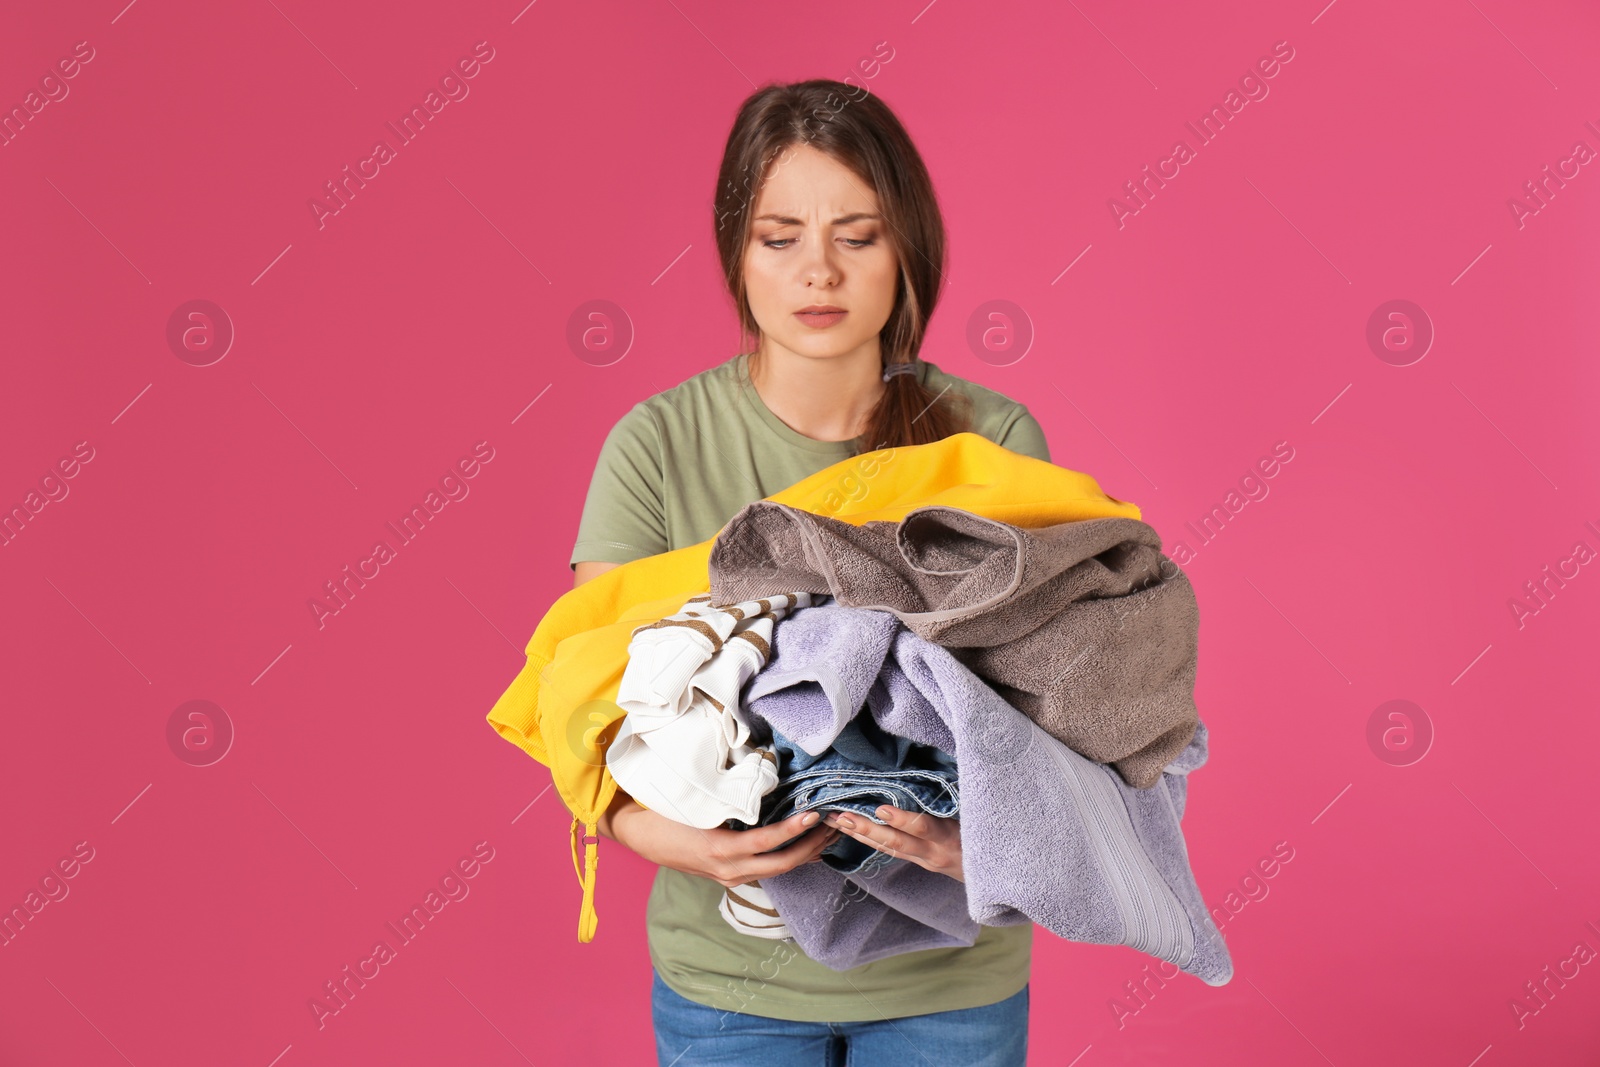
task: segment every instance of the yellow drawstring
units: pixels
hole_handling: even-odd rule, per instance
[[[594,905],[594,898],[598,853],[597,823],[589,822],[583,823],[584,829],[585,859],[581,870],[577,856],[577,829],[581,821],[575,814],[570,829],[570,841],[574,868],[583,891],[578,930],[578,940],[582,943],[591,943],[599,920]]]

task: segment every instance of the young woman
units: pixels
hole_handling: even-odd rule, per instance
[[[944,274],[945,234],[931,179],[901,123],[878,98],[830,80],[764,87],[743,102],[726,145],[715,204],[719,256],[743,333],[755,346],[633,406],[609,431],[592,477],[571,559],[578,584],[621,563],[708,540],[742,507],[861,451],[932,442],[967,429],[1017,452],[1050,460],[1041,427],[1023,405],[917,358]],[[888,826],[807,812],[768,828],[698,830],[641,807],[621,792],[598,829],[659,867],[647,907],[653,1017],[661,1065],[894,1064],[1021,1066],[1025,1058],[1032,926],[985,927],[973,947],[908,952],[838,973],[807,958],[791,940],[773,941],[735,931],[717,912],[722,890],[812,862],[838,832],[961,880],[958,822],[886,807]]]

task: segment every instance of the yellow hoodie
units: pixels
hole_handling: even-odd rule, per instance
[[[573,864],[583,891],[578,933],[580,942],[592,941],[598,920],[594,905],[599,819],[618,789],[605,764],[605,751],[624,712],[615,702],[634,628],[678,612],[689,596],[710,591],[708,561],[714,539],[625,563],[563,594],[544,615],[526,647],[527,663],[486,716],[499,734],[551,769],[554,785],[574,817],[569,833]],[[898,521],[917,506],[946,505],[1026,529],[1103,516],[1141,518],[1139,507],[1105,494],[1091,476],[1011,451],[975,433],[962,432],[930,444],[883,449],[842,460],[765,499],[859,525],[871,521]],[[579,866],[576,830],[584,826],[585,861]]]

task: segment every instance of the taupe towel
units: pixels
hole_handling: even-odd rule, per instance
[[[920,637],[945,648],[1049,734],[1090,760],[1111,764],[1133,788],[1149,788],[1192,739],[1199,719],[1193,698],[1199,617],[1192,587],[1180,568],[1160,552],[1161,539],[1148,523],[1124,517],[1088,519],[1027,530],[942,504],[913,509],[899,522],[875,521],[857,525],[760,499],[737,511],[717,536],[709,558],[712,603],[727,604],[793,591],[832,595],[844,606],[890,610]]]

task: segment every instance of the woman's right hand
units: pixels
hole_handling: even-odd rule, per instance
[[[733,887],[778,874],[818,858],[823,849],[839,836],[840,831],[820,823],[818,812],[803,812],[774,824],[742,830],[718,828],[700,830],[639,806],[631,798],[622,798],[610,809],[610,836],[642,857],[660,865],[716,881],[725,887]],[[798,835],[798,839],[776,851],[768,851]]]

